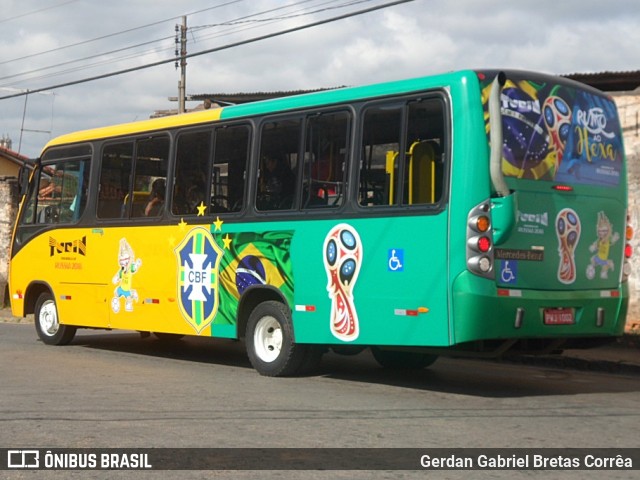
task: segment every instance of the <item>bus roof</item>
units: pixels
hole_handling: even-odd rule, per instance
[[[194,125],[225,119],[241,118],[245,116],[286,111],[292,109],[328,105],[350,100],[357,100],[386,95],[419,90],[436,86],[448,85],[464,76],[475,74],[472,70],[376,84],[365,86],[348,87],[279,98],[188,113],[79,131],[59,136],[49,141],[45,146],[43,151],[50,147],[92,140],[156,131],[174,127]]]
[[[194,125],[221,120],[234,119],[252,115],[258,115],[295,109],[335,104],[342,102],[422,90],[428,88],[441,87],[454,84],[477,74],[473,69],[403,80],[394,81],[364,86],[348,87],[260,101],[170,116],[79,131],[59,136],[46,143],[43,151],[50,147],[87,141],[162,130],[170,128]],[[540,77],[540,73],[526,72],[536,77]],[[493,73],[499,70],[484,70],[485,73]]]

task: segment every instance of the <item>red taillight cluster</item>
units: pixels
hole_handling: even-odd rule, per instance
[[[489,278],[493,278],[493,263],[494,265],[490,211],[490,206],[489,202],[485,202],[475,207],[469,212],[467,226],[467,265],[469,270],[475,274]]]
[[[627,280],[631,272],[631,264],[630,259],[633,254],[633,246],[631,245],[631,241],[633,238],[634,233],[633,228],[630,221],[630,217],[631,216],[627,215],[627,225],[625,231],[624,261],[622,272],[622,281]]]
[[[485,253],[489,251],[491,247],[491,242],[489,238],[485,236],[478,238],[477,246],[480,252]]]

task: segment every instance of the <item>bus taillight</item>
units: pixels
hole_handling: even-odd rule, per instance
[[[485,215],[482,215],[476,218],[476,230],[479,232],[487,232],[490,226],[490,222],[489,218]]]
[[[467,268],[474,274],[488,278],[493,278],[493,266],[494,262],[492,245],[493,245],[489,202],[483,202],[472,209],[469,213],[467,223]]]
[[[484,253],[488,252],[491,246],[491,242],[488,237],[484,236],[478,239],[477,246],[480,251],[480,252]]]
[[[622,271],[622,281],[626,281],[630,274],[632,269],[630,259],[633,254],[633,246],[631,245],[631,241],[633,238],[634,231],[631,225],[631,218],[627,213],[627,223],[625,231],[624,261]]]

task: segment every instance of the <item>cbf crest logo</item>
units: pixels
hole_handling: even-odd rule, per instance
[[[219,265],[223,251],[217,244],[209,231],[202,227],[196,227],[189,232],[175,250],[178,263],[178,302],[181,313],[198,334],[211,323],[217,312],[219,304],[218,290],[219,286]]]

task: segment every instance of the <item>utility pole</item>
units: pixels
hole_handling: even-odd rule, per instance
[[[181,70],[180,79],[178,85],[178,114],[185,113],[186,109],[185,105],[186,99],[186,68],[187,64],[186,60],[187,50],[187,17],[182,15],[182,26],[176,25],[175,29],[176,33],[176,48],[175,52],[176,56],[180,58],[179,62]],[[176,60],[176,69],[178,66],[178,60]],[[178,32],[180,32],[180,36],[178,39]],[[180,45],[178,50],[178,44]]]

